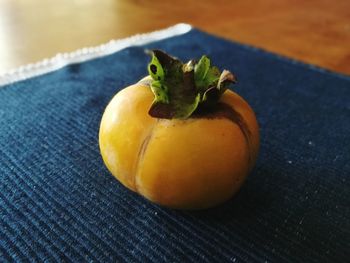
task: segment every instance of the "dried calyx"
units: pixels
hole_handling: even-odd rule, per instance
[[[211,66],[210,59],[206,56],[202,56],[198,62],[191,60],[185,64],[178,59],[170,56],[162,51],[158,50],[151,50],[152,59],[148,66],[149,75],[152,77],[151,88],[155,98],[149,111],[149,113],[152,117],[172,119],[173,118],[184,119],[188,118],[197,111],[201,109],[209,110],[215,107],[221,96],[231,83],[236,83],[236,79],[234,75],[227,70],[220,71],[217,67]]]

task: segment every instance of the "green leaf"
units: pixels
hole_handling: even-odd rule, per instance
[[[196,97],[194,97],[193,101],[189,102],[181,103],[183,102],[178,102],[176,106],[177,106],[176,111],[176,115],[173,117],[181,119],[186,119],[192,115],[192,114],[197,108],[200,102],[200,94],[198,93]]]
[[[210,60],[207,56],[203,55],[196,65],[195,64],[194,72],[196,84],[198,83],[196,82],[202,81],[204,80],[207,73],[210,67]]]
[[[212,108],[219,101],[220,97],[230,83],[235,82],[235,78],[229,71],[225,70],[221,74],[218,68],[210,65],[210,59],[203,55],[197,64],[193,59],[186,64],[160,50],[152,50],[152,59],[148,66],[148,70],[153,80],[150,85],[151,89],[155,96],[154,100],[150,108],[149,113],[153,117],[170,119],[174,118],[183,119],[189,118],[199,106],[205,108]]]
[[[212,66],[211,68],[210,64],[210,60],[207,56],[202,56],[201,58],[195,66],[195,84],[198,91],[203,95],[209,87],[216,86],[218,79],[219,81],[220,74],[220,70],[216,67]]]
[[[154,79],[150,86],[155,96],[153,103],[150,109],[149,114],[154,117],[169,118],[180,118],[180,119],[189,117],[197,107],[200,100],[200,96],[196,90],[194,80],[194,61],[184,64],[179,60],[170,56],[159,50],[154,50],[151,63],[149,65],[150,76]],[[162,70],[154,70],[154,67]]]
[[[205,77],[205,84],[207,87],[215,85],[219,79],[220,75],[220,71],[217,67],[213,66],[208,71]]]
[[[232,83],[236,83],[236,79],[234,75],[229,71],[227,70],[223,70],[223,71],[220,75],[218,81],[217,79],[217,84],[210,87],[205,91],[203,95],[202,102],[205,102],[212,105],[213,104],[219,100],[221,95],[225,92],[228,87],[228,85]]]
[[[194,72],[193,68],[189,67],[186,68],[179,64],[173,64],[173,67],[166,70],[172,71],[175,74],[167,75],[163,82],[153,82],[151,87],[152,87],[153,92],[160,92],[154,101],[150,109],[149,114],[154,117],[159,117],[171,119],[172,118],[184,119],[189,117],[196,109],[200,101],[200,94],[195,90],[194,79]],[[167,87],[166,92],[167,97],[168,95],[168,102],[160,91],[160,84]],[[153,83],[155,83],[155,87],[153,91]]]
[[[155,97],[155,101],[165,103],[169,103],[168,90],[166,86],[159,81],[154,81],[151,83],[151,87],[153,94],[154,92]]]
[[[163,81],[165,76],[164,69],[163,71],[163,67],[161,64],[159,60],[156,56],[155,53],[153,53],[151,62],[148,65],[148,71],[153,80],[158,81]]]
[[[198,92],[197,96],[194,97],[192,101],[183,101],[179,100],[175,102],[176,101],[172,101],[172,103],[167,104],[162,102],[156,101],[154,101],[150,108],[149,113],[152,117],[161,118],[171,119],[173,118],[182,119],[186,119],[190,117],[197,108],[200,102],[200,95]]]

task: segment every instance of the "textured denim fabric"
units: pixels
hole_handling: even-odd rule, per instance
[[[111,55],[91,61],[69,66],[48,74],[5,86],[0,91],[0,262],[70,261],[75,262],[345,262],[349,260],[350,222],[350,78],[274,55],[260,50],[217,38],[194,29],[187,34],[147,45],[146,48],[160,48],[184,60],[207,54],[221,69],[226,68],[236,73],[239,83],[233,88],[249,102],[255,111],[261,128],[261,149],[257,164],[241,190],[233,199],[218,207],[206,211],[194,212],[170,210],[151,203],[122,186],[106,169],[99,154],[98,141],[99,124],[104,108],[117,91],[146,75],[146,65],[149,60],[142,47],[131,47]]]

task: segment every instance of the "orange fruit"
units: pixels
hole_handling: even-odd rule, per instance
[[[177,209],[202,209],[211,207],[230,199],[239,189],[256,161],[259,145],[259,130],[255,114],[247,102],[234,92],[228,89],[223,92],[215,105],[208,110],[194,112],[185,118],[164,118],[154,117],[149,114],[150,108],[154,102],[154,92],[150,87],[152,77],[147,77],[141,81],[122,90],[115,95],[106,108],[101,121],[99,136],[100,151],[105,164],[111,173],[125,186],[131,190],[158,204]]]

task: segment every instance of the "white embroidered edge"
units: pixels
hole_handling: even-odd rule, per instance
[[[107,43],[93,47],[87,47],[71,52],[63,53],[59,53],[54,57],[42,60],[38,62],[22,66],[0,75],[0,86],[37,76],[59,69],[69,64],[81,62],[111,54],[127,47],[133,46],[137,46],[187,33],[193,28],[190,24],[180,23],[168,28],[148,33],[138,34],[122,39],[112,40]]]

